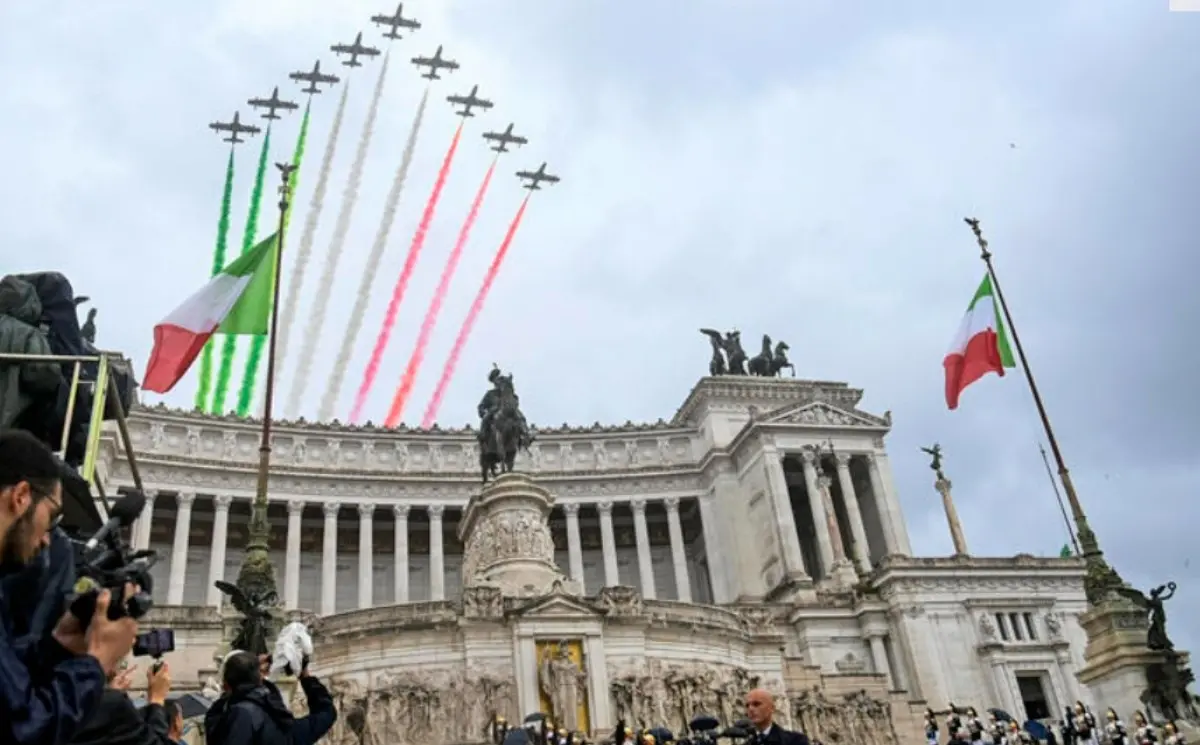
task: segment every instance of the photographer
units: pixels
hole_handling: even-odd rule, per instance
[[[170,724],[165,707],[171,684],[169,669],[165,662],[159,666],[151,666],[147,672],[147,704],[139,710],[127,694],[135,668],[131,667],[109,676],[109,687],[103,694],[99,705],[72,741],[73,745],[172,745],[169,735]]]
[[[14,639],[7,612],[0,620],[0,743],[24,745],[56,745],[69,742],[100,700],[108,675],[131,650],[137,631],[137,622],[127,617],[114,621],[107,617],[109,602],[123,602],[106,592],[99,594],[94,617],[86,628],[70,612],[64,613],[49,636]],[[48,447],[27,432],[0,429],[0,578],[22,570],[49,544],[49,535],[62,509],[62,486],[59,465]],[[0,609],[12,607],[3,595],[4,583],[0,580]]]
[[[300,672],[299,681],[307,700],[309,711],[308,717],[297,718],[287,709],[277,689],[263,678],[261,658],[248,652],[237,652],[226,658],[222,672],[224,694],[208,711],[205,718],[206,742],[210,745],[314,745],[334,724],[337,715],[331,695],[324,685],[308,672],[306,664]]]

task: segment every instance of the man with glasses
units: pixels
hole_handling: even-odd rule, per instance
[[[116,602],[106,590],[98,598],[94,617],[86,628],[69,611],[63,615],[50,635],[30,643],[13,640],[9,618],[0,618],[0,745],[55,745],[68,742],[99,701],[108,677],[130,651],[137,633],[137,622],[127,616],[113,622],[107,615],[110,601]],[[63,498],[60,465],[48,447],[26,431],[0,430],[0,579],[27,566],[49,545],[51,531],[57,524],[62,510]],[[0,582],[0,608],[10,608],[10,600],[2,597],[4,583]]]

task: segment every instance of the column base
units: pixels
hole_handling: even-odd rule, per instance
[[[859,577],[852,563],[845,559],[835,560],[828,575],[819,583],[823,589],[847,589],[856,586],[859,582]]]

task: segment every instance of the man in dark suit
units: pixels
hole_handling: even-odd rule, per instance
[[[746,694],[745,701],[746,714],[755,730],[753,737],[757,745],[809,745],[809,740],[804,733],[789,731],[774,723],[773,718],[775,710],[774,695],[763,689],[755,689]]]

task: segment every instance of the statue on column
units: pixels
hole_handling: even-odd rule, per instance
[[[921,447],[922,452],[929,454],[932,458],[930,468],[935,471],[936,476],[939,481],[947,480],[942,469],[942,449],[940,444],[936,443],[930,447]]]
[[[247,593],[234,584],[219,580],[214,583],[220,591],[229,597],[234,609],[243,615],[237,633],[232,642],[233,649],[259,654],[268,654],[270,650],[268,643],[273,617],[270,609],[279,605],[276,592],[269,591],[264,594],[253,592]]]
[[[484,394],[477,408],[480,417],[479,444],[479,456],[482,481],[486,483],[499,472],[507,473],[512,472],[516,454],[521,449],[527,450],[534,439],[519,405],[519,398],[516,393],[511,374],[505,376],[494,364],[488,378],[493,387]]]

